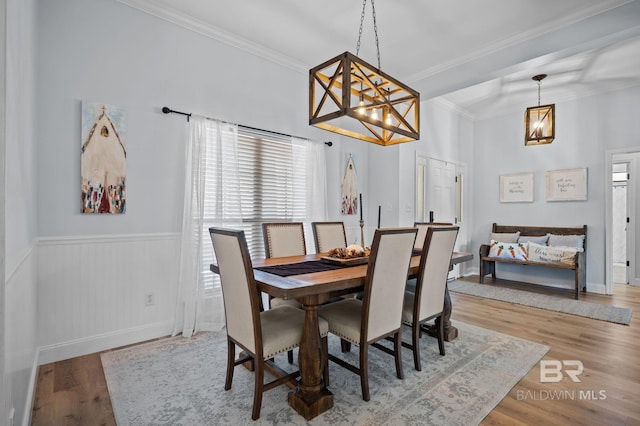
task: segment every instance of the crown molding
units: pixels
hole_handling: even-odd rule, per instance
[[[251,42],[198,19],[187,15],[164,5],[160,5],[151,0],[115,0],[118,2],[197,33],[216,40],[254,55],[286,67],[297,72],[308,73],[308,65],[288,56],[275,51],[265,46]]]

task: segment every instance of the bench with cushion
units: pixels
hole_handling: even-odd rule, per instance
[[[503,263],[540,266],[573,270],[575,274],[575,299],[579,299],[579,290],[586,291],[586,240],[587,226],[571,227],[551,227],[499,225],[494,223],[492,227],[491,244],[482,244],[479,251],[480,271],[479,283],[484,283],[484,277],[489,274],[496,279],[496,262]]]

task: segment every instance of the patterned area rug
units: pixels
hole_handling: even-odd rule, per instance
[[[201,333],[191,339],[176,337],[102,354],[102,361],[116,419],[118,425],[219,425],[223,424],[330,425],[476,425],[495,407],[510,390],[548,351],[550,347],[456,321],[460,336],[452,342],[445,343],[446,356],[439,356],[436,339],[425,337],[421,338],[422,372],[414,371],[411,351],[403,348],[404,380],[396,379],[393,357],[370,347],[370,381],[371,401],[362,401],[358,376],[330,362],[330,388],[334,395],[334,407],[308,422],[287,405],[288,388],[283,385],[264,393],[260,420],[254,423],[251,419],[254,374],[241,367],[236,368],[232,388],[228,392],[223,390],[226,364],[226,332]],[[339,339],[329,335],[330,352],[357,363],[358,348],[354,346],[350,354],[341,354]],[[275,360],[282,368],[290,367],[282,353]]]
[[[502,287],[461,281],[453,281],[448,284],[449,290],[455,292],[518,304],[590,318],[621,324],[629,325],[632,317],[632,309],[628,308],[576,300],[565,297],[556,297],[548,295]]]

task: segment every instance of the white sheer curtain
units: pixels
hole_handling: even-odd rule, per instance
[[[222,329],[225,320],[223,300],[218,277],[209,270],[209,264],[215,263],[208,228],[212,226],[246,230],[247,239],[255,239],[255,220],[256,211],[244,213],[249,217],[243,217],[241,193],[249,200],[260,186],[252,183],[253,170],[244,170],[244,178],[240,176],[238,134],[243,128],[236,125],[198,116],[191,116],[186,147],[185,191],[179,279],[176,306],[176,315],[173,333],[189,337],[198,331]],[[285,184],[283,191],[294,191],[305,196],[300,211],[305,210],[302,219],[307,227],[306,234],[311,235],[311,221],[324,221],[327,217],[326,173],[325,144],[292,137],[291,148],[292,180],[297,185]],[[309,252],[313,252],[313,238],[307,238]],[[241,181],[246,183],[241,189]]]
[[[200,330],[220,330],[224,325],[224,310],[220,286],[214,284],[214,277],[208,266],[213,262],[212,249],[208,233],[209,226],[236,227],[242,222],[241,204],[239,197],[237,146],[237,125],[230,124],[193,115],[189,122],[188,138],[186,146],[185,187],[179,282],[176,306],[176,316],[173,335],[181,333],[187,338]]]
[[[326,147],[324,143],[292,137],[292,143],[294,147],[294,152],[301,152],[301,157],[299,162],[294,162],[294,164],[304,164],[303,172],[306,185],[306,208],[305,229],[307,245],[307,252],[312,253],[316,250],[313,243],[311,223],[315,221],[326,221],[328,217],[326,175],[326,158],[325,151]]]

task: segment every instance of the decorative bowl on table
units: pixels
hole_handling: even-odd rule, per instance
[[[321,259],[334,263],[345,265],[358,265],[367,263],[370,252],[370,248],[363,248],[359,245],[355,244],[344,248],[335,248],[330,250],[327,254],[327,256],[323,256]]]

